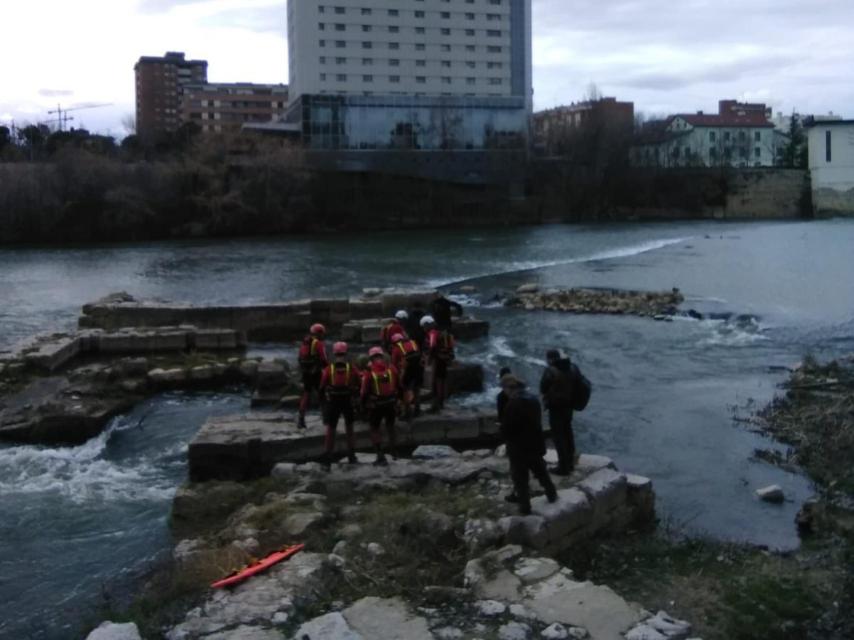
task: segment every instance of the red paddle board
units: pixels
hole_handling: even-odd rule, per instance
[[[238,584],[268,569],[276,564],[289,558],[303,550],[305,546],[304,544],[299,544],[284,548],[265,557],[237,572],[223,579],[212,584],[212,588],[224,588]]]

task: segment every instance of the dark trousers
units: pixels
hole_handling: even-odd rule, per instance
[[[337,427],[340,417],[344,418],[348,449],[351,454],[355,449],[354,422],[355,418],[353,405],[351,397],[332,397],[327,400],[324,409],[326,426],[325,449],[328,455],[334,451]]]
[[[542,456],[526,452],[513,452],[508,448],[508,455],[510,462],[511,477],[513,482],[515,495],[517,496],[520,507],[524,509],[530,507],[529,473],[533,475],[548,494],[557,490],[550,476],[545,462]]]
[[[576,449],[572,424],[573,416],[573,411],[571,407],[549,407],[549,423],[559,462],[558,467],[561,472],[570,472],[574,469]]]
[[[396,446],[396,432],[395,428],[396,416],[396,406],[393,402],[369,408],[368,419],[370,430],[370,436],[372,443],[375,447],[381,447],[382,441],[381,427],[384,421],[388,433],[389,445],[393,452]]]

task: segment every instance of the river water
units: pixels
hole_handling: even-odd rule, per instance
[[[575,424],[580,449],[613,456],[620,468],[652,477],[658,494],[658,510],[666,525],[689,533],[789,549],[799,544],[792,521],[800,502],[812,494],[808,479],[750,460],[754,448],[777,446],[733,420],[734,412],[744,415],[770,401],[785,375],[777,368],[795,365],[808,352],[824,358],[854,352],[854,221],[812,221],[793,223],[687,223],[537,227],[487,231],[408,232],[325,237],[160,243],[68,249],[0,249],[0,351],[37,332],[72,328],[82,303],[122,289],[138,296],[206,303],[249,303],[321,295],[353,294],[372,286],[474,285],[478,292],[461,298],[473,314],[492,321],[491,337],[461,346],[461,358],[482,360],[492,382],[499,367],[507,365],[536,384],[547,347],[565,347],[594,383],[594,399]],[[105,435],[77,448],[0,447],[0,638],[75,638],[82,620],[96,614],[104,595],[130,586],[170,542],[166,522],[172,494],[186,476],[186,444],[207,416],[246,410],[248,397],[235,395],[172,395],[156,398],[116,421]],[[630,317],[577,316],[503,309],[490,301],[494,294],[531,280],[549,286],[590,286],[663,290],[678,286],[706,320],[677,319],[672,324]],[[790,500],[780,508],[754,499],[754,488],[779,482]],[[492,403],[493,383],[487,392],[464,400],[473,405]]]

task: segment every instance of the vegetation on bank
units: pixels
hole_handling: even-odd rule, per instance
[[[680,169],[632,168],[627,157],[631,138],[594,127],[582,133],[569,133],[557,156],[532,159],[526,167],[518,167],[519,181],[513,185],[477,185],[442,183],[379,173],[323,173],[307,169],[302,150],[283,140],[251,134],[199,134],[189,126],[144,148],[133,135],[121,142],[81,130],[52,133],[42,127],[22,128],[14,141],[0,130],[0,244],[132,241],[174,238],[247,236],[357,228],[368,229],[475,226],[633,219],[639,217],[708,217],[724,208],[730,196],[748,184],[738,170],[690,168]],[[804,215],[811,208],[807,199],[799,205]]]
[[[808,357],[785,384],[786,393],[750,419],[755,425],[791,447],[787,456],[759,456],[769,463],[803,468],[816,483],[818,498],[803,508],[796,521],[804,535],[801,548],[794,552],[780,553],[750,546],[679,537],[668,531],[638,533],[609,541],[588,550],[576,550],[565,559],[582,575],[608,584],[625,596],[694,622],[696,635],[708,640],[848,640],[854,637],[854,446],[854,358],[822,364]]]

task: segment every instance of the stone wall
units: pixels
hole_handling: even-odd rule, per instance
[[[817,217],[850,216],[854,216],[854,189],[846,191],[841,191],[830,188],[813,189],[812,195],[814,212]]]
[[[304,300],[258,305],[195,306],[187,304],[138,300],[125,293],[113,294],[95,302],[84,305],[83,313],[78,322],[80,328],[98,328],[110,330],[129,327],[156,327],[190,325],[204,329],[228,329],[246,334],[252,340],[296,339],[302,337],[313,322],[320,322],[335,330],[346,326],[346,339],[365,342],[375,341],[383,324],[382,318],[391,318],[399,309],[409,309],[419,302],[426,310],[437,295],[435,290],[368,290],[360,297]],[[456,325],[461,339],[488,335],[489,323],[462,318]]]

